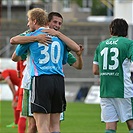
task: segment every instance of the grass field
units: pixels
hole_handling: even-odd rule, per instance
[[[104,133],[105,124],[100,122],[100,106],[97,104],[88,104],[80,103],[76,102],[78,103],[68,103],[67,105],[67,109],[65,113],[65,122],[64,120],[61,124],[61,133]],[[11,107],[11,101],[1,101],[0,104],[0,133],[17,133],[17,128],[6,128],[6,125],[11,123],[12,121],[13,123],[13,111]],[[125,123],[123,124],[119,122],[118,125],[118,129],[117,133],[128,133],[128,131]]]

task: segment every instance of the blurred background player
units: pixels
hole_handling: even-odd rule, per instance
[[[18,97],[19,91],[21,84],[21,79],[18,77],[17,72],[16,70],[12,69],[6,69],[0,72],[0,81],[3,80],[5,80],[7,84],[8,84],[13,96],[12,105],[12,106],[14,113],[14,122],[9,125],[5,126],[8,127],[14,127],[12,128],[19,126],[17,125],[19,120],[20,115],[20,111],[17,110]],[[17,90],[15,86],[19,87],[17,88]]]

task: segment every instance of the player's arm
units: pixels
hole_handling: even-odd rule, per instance
[[[15,87],[11,81],[10,78],[9,78],[5,79],[5,80],[9,86],[11,91],[13,95],[14,98],[16,93]]]
[[[18,62],[18,61],[22,60],[21,56],[17,56],[16,53],[16,51],[13,51],[15,52],[11,55],[13,56],[11,57],[14,62]]]
[[[99,60],[98,62],[99,58],[98,59],[99,51],[99,46],[101,45],[98,45],[95,51],[93,62],[93,65],[92,70],[94,75],[99,75],[100,74],[99,67]]]
[[[22,60],[23,60],[23,56],[25,56],[27,53],[28,48],[29,49],[30,44],[26,44],[28,45],[18,45],[15,50],[13,54],[12,55],[12,60],[16,62]],[[25,58],[26,57],[24,57],[24,58]]]
[[[98,64],[93,62],[93,74],[95,75],[99,75],[99,65]]]
[[[80,51],[76,52],[76,62],[73,63],[72,66],[77,69],[81,70],[82,69],[83,63],[82,52],[84,49],[82,45],[80,45]]]
[[[47,33],[51,35],[59,37],[64,43],[65,41],[65,43],[72,51],[76,52],[80,50],[80,48],[78,44],[71,39],[60,32],[53,29],[44,29],[46,30],[42,30],[42,31]]]
[[[48,45],[48,43],[51,43],[51,38],[49,37],[45,34],[39,34],[41,35],[33,36],[22,36],[18,35],[13,37],[10,39],[10,43],[13,45],[22,44],[26,44],[32,42],[37,42],[42,43],[46,45]]]
[[[62,32],[56,31],[58,32],[57,37],[59,37],[62,41],[66,42],[65,43],[72,51],[77,52],[81,49],[80,48],[78,44],[68,37],[61,33]],[[54,29],[53,28],[53,30],[54,30]]]

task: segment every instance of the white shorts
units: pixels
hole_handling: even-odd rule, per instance
[[[121,120],[119,121],[123,122],[126,122],[128,120],[133,119],[133,98],[101,98],[101,103],[100,101],[101,109],[101,121],[106,122],[113,122]]]

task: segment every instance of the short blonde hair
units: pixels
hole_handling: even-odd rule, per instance
[[[48,13],[44,10],[40,8],[34,8],[30,10],[27,12],[28,19],[29,18],[32,20],[36,20],[37,24],[41,26],[43,26],[47,25],[48,21]]]

